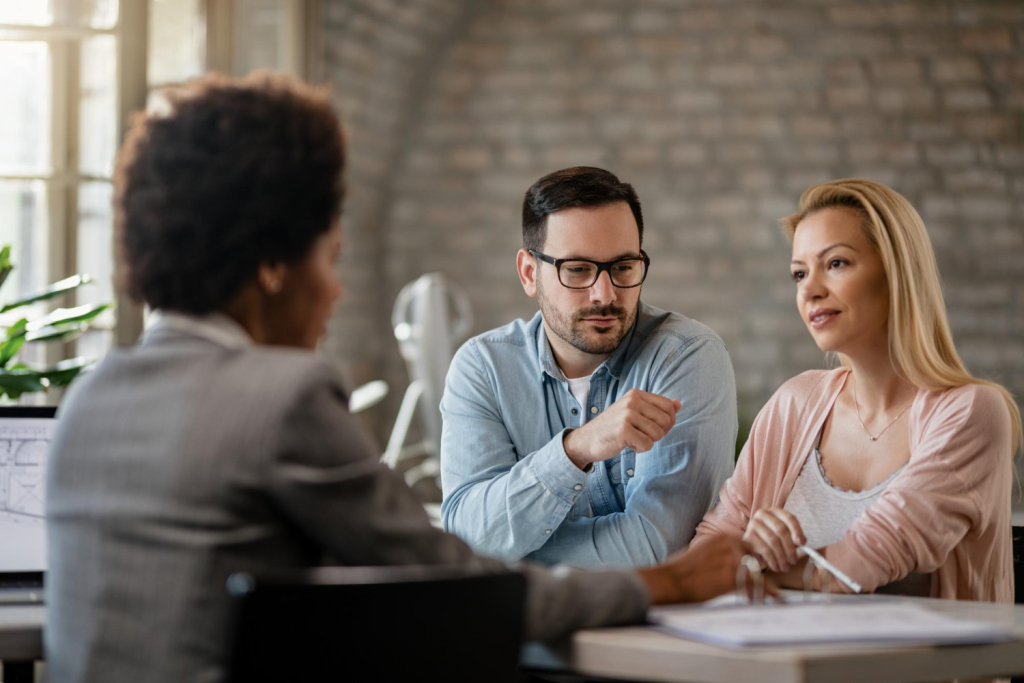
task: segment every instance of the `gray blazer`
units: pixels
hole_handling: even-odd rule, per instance
[[[377,455],[347,408],[338,372],[309,352],[254,345],[238,325],[218,314],[200,319],[166,315],[137,347],[113,351],[72,389],[61,408],[50,460],[47,492],[50,568],[47,581],[48,623],[45,635],[48,678],[61,682],[222,681],[230,610],[224,582],[229,573],[323,564],[356,565],[443,564],[500,569],[500,562],[478,557],[458,538],[435,529],[402,479],[378,463]],[[528,578],[527,637],[538,640],[556,638],[578,628],[640,620],[649,600],[641,581],[632,572],[576,572],[521,565]]]

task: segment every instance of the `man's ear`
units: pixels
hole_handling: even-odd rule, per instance
[[[534,257],[526,250],[520,249],[517,254],[517,269],[519,277],[524,290],[528,296],[532,298],[536,296],[537,290],[538,265]]]

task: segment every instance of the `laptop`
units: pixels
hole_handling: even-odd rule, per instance
[[[43,581],[47,566],[45,512],[45,490],[47,458],[56,423],[54,407],[0,406],[0,540],[0,604],[23,603],[39,603],[43,601]]]

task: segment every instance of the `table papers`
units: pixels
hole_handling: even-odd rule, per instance
[[[895,647],[910,645],[974,644],[1013,640],[1012,635],[993,624],[950,617],[911,603],[888,600],[859,604],[849,602],[793,604],[770,604],[700,609],[681,607],[656,608],[650,611],[649,619],[662,630],[689,639],[731,647],[807,644],[862,643]]]

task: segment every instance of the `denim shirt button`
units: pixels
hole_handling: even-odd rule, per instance
[[[577,484],[572,488],[576,491],[578,491],[582,490],[582,486],[581,484]]]
[[[579,411],[576,408],[572,408],[571,410],[571,414],[575,416],[576,414],[577,416]]]
[[[545,532],[546,534],[550,534],[552,533],[552,529],[548,528],[550,529],[546,529]]]
[[[634,474],[634,470],[632,469],[627,469],[626,474],[629,476],[633,476]]]
[[[591,414],[596,414],[598,413],[598,409],[597,406],[592,406],[590,410]]]

